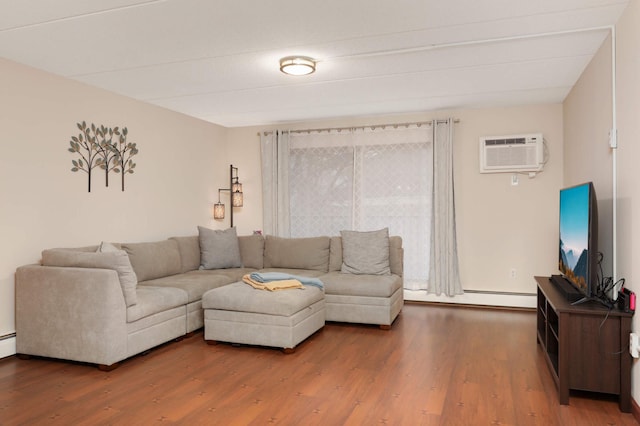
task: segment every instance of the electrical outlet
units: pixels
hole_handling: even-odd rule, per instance
[[[515,268],[512,268],[510,271],[510,277],[513,279],[517,278],[517,272]]]
[[[640,342],[637,334],[635,333],[630,333],[629,346],[629,351],[633,358],[639,358],[640,356]]]
[[[519,183],[518,175],[516,174],[512,174],[511,179],[511,185],[513,186],[517,186]]]

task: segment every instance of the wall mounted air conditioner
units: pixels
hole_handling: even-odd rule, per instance
[[[527,134],[503,136],[480,137],[480,173],[486,173],[515,172],[536,172],[541,170],[544,162],[544,156],[543,137],[540,133],[537,134]]]

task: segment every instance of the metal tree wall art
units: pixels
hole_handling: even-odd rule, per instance
[[[107,128],[101,125],[100,127],[95,129],[97,148],[97,150],[99,157],[96,163],[101,169],[105,171],[105,186],[109,187],[109,172],[114,170],[116,167],[116,163],[115,158],[117,153],[113,148],[113,135],[120,135],[118,127],[112,128]]]
[[[76,172],[80,170],[88,174],[88,192],[91,192],[91,185],[92,169],[96,167],[97,153],[95,138],[92,134],[91,128],[87,127],[84,121],[81,123],[77,123],[80,133],[76,136],[72,136],[70,143],[70,148],[68,149],[71,153],[75,153],[79,154],[80,158],[76,160],[72,160],[72,171]],[[95,127],[92,123],[92,126],[95,131]]]
[[[85,121],[76,124],[81,133],[71,137],[69,152],[79,155],[79,158],[72,160],[72,172],[84,171],[88,177],[88,192],[91,192],[92,171],[96,166],[105,171],[105,186],[109,187],[109,172],[121,173],[121,191],[125,190],[125,175],[133,173],[136,165],[131,158],[139,152],[135,143],[127,142],[128,131],[126,127],[108,128],[102,125],[98,126],[92,123],[89,127]]]
[[[133,174],[136,165],[131,158],[138,153],[136,143],[126,142],[128,131],[126,127],[124,127],[118,136],[119,136],[117,145],[114,145],[114,150],[115,154],[114,161],[118,164],[113,170],[117,173],[121,173],[121,185],[122,191],[124,191],[125,185],[125,174]]]

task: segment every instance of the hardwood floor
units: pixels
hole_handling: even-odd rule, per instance
[[[103,372],[92,366],[44,359],[21,360],[11,357],[0,360],[0,425],[49,424],[78,425],[114,424],[119,425],[141,425],[161,422],[195,425],[201,424],[362,425],[637,425],[632,415],[620,412],[615,399],[600,395],[571,395],[570,406],[560,406],[556,389],[536,340],[536,313],[414,304],[406,304],[390,331],[371,326],[330,323],[288,355],[274,349],[223,344],[211,346],[204,342],[202,332],[182,341],[168,344],[126,361],[114,371]]]

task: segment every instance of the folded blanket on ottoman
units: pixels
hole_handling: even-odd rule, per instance
[[[242,277],[243,282],[250,285],[256,289],[274,291],[278,290],[291,289],[304,289],[304,288],[300,281],[295,279],[277,280],[266,282],[260,282],[253,279],[250,274],[247,274]]]
[[[307,277],[284,273],[276,272],[267,272],[261,273],[256,272],[249,274],[252,281],[260,283],[268,283],[276,281],[293,280],[297,280],[303,285],[308,285],[317,287],[323,290],[324,286],[322,281],[316,278]]]

